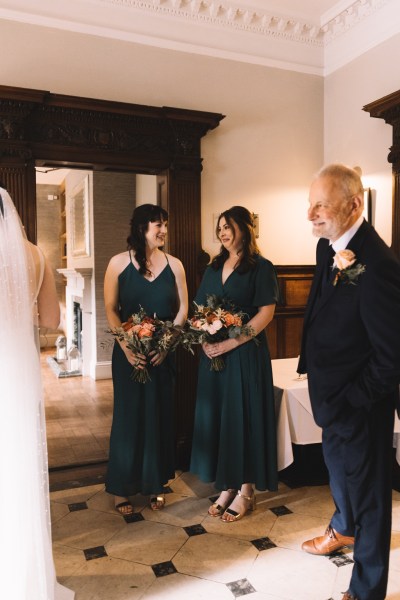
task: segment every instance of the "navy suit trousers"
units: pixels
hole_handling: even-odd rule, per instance
[[[355,537],[354,556],[354,566],[349,591],[360,600],[383,600],[386,596],[391,529],[392,465],[392,452],[394,417],[393,401],[375,403],[370,410],[348,406],[330,426],[323,429],[323,451],[330,478],[330,486],[336,509],[331,521],[332,527],[343,535]]]

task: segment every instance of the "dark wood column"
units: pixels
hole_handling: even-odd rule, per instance
[[[179,122],[174,124],[173,131],[175,143],[175,155],[167,175],[167,193],[163,203],[170,216],[168,228],[168,251],[181,259],[185,267],[188,286],[189,303],[193,300],[199,281],[199,257],[202,251],[201,244],[201,180],[202,160],[200,156],[200,139],[203,134],[203,125]],[[177,467],[187,469],[189,465],[196,392],[197,374],[197,359],[185,351],[177,350],[177,378],[178,384],[176,398],[176,439]]]
[[[392,164],[393,180],[392,195],[393,199],[392,212],[392,248],[398,257],[400,257],[400,90],[364,106],[362,109],[369,113],[371,117],[381,118],[393,127],[393,142],[388,155],[388,162]]]

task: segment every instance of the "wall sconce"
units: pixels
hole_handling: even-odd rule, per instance
[[[376,191],[370,187],[363,187],[364,191],[364,212],[368,222],[372,225],[374,225],[375,202],[376,200]],[[362,169],[358,166],[352,167],[359,175],[362,180]]]

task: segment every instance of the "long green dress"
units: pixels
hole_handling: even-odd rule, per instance
[[[223,355],[225,366],[221,372],[210,371],[210,360],[202,351],[199,368],[193,444],[190,471],[197,474],[205,482],[215,481],[215,487],[220,490],[231,488],[239,489],[243,483],[254,483],[258,490],[276,490],[278,482],[277,471],[276,433],[273,382],[269,350],[265,331],[258,335],[259,345],[252,340]],[[233,271],[226,281],[222,284],[222,268],[215,270],[210,266],[206,270],[195,300],[199,304],[206,304],[207,295],[212,294],[230,300],[237,309],[247,313],[249,320],[255,315],[258,307],[277,303],[279,297],[278,284],[274,268],[271,262],[262,257],[258,257],[255,269],[243,274]]]
[[[133,381],[131,376],[133,367],[127,360],[119,344],[115,343],[112,359],[112,372],[114,391],[114,407],[110,443],[109,460],[106,481],[106,491],[117,496],[128,496],[138,493],[146,495],[161,493],[165,483],[174,476],[174,426],[173,403],[174,361],[172,356],[168,355],[161,365],[148,368],[151,380],[144,384]],[[144,278],[131,262],[118,277],[119,287],[120,319],[124,323],[132,313],[137,313],[141,305],[148,315],[155,313],[161,320],[172,319],[176,313],[177,298],[175,276],[168,262],[156,280],[150,281]]]

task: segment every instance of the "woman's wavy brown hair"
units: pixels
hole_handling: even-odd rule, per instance
[[[261,254],[257,244],[255,234],[254,223],[252,213],[244,207],[240,206],[234,206],[219,215],[216,227],[216,234],[219,238],[219,226],[221,218],[224,218],[234,235],[233,222],[238,226],[242,239],[243,247],[240,256],[240,262],[236,270],[238,273],[245,273],[254,268],[256,264],[256,257]],[[221,245],[220,253],[212,259],[211,266],[216,270],[222,266],[229,256],[229,252]]]

